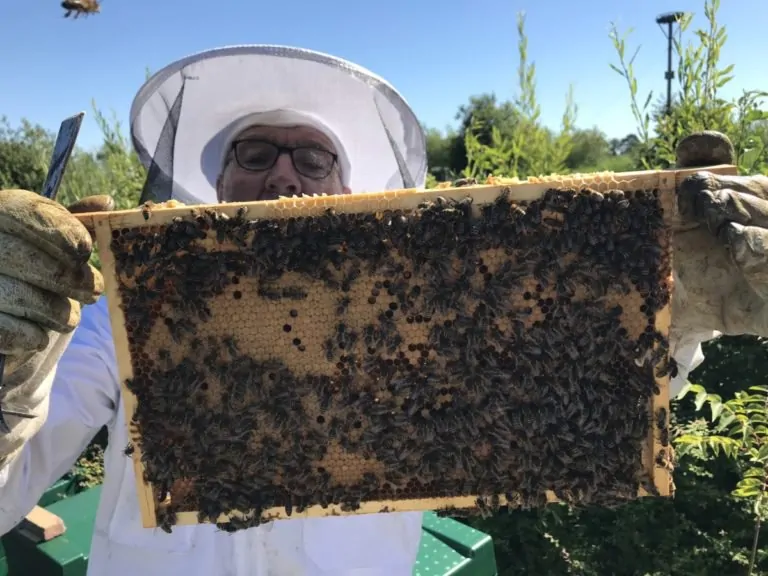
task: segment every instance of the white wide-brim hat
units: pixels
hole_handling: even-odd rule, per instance
[[[425,183],[427,167],[425,134],[416,116],[404,99],[389,83],[365,69],[347,61],[317,52],[296,48],[265,45],[247,45],[214,49],[179,60],[154,74],[137,93],[130,111],[131,138],[140,160],[149,172],[142,200],[175,198],[186,203],[217,203],[216,182],[231,141],[242,130],[253,124],[282,126],[309,125],[325,133],[337,148],[342,179],[353,193],[403,188],[422,188]]]

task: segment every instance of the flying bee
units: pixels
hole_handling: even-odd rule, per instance
[[[100,13],[100,4],[98,0],[65,0],[61,3],[61,7],[66,11],[63,17],[67,18],[74,13],[74,19],[77,19],[81,15],[86,15]]]

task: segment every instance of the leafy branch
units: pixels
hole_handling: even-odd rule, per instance
[[[707,450],[716,456],[722,453],[735,461],[741,470],[741,477],[732,493],[735,498],[744,500],[750,503],[755,523],[748,575],[752,575],[757,559],[759,539],[762,523],[768,516],[768,500],[765,495],[768,490],[768,386],[752,386],[735,394],[734,398],[724,402],[718,394],[709,394],[703,386],[688,383],[677,398],[681,399],[691,393],[695,394],[694,404],[697,412],[708,405],[711,412],[712,429],[696,434],[683,434],[674,440],[679,455],[684,455],[692,450]]]

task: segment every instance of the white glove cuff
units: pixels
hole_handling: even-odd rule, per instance
[[[701,344],[710,340],[720,337],[722,334],[717,331],[710,331],[691,334],[687,334],[671,344],[671,354],[677,364],[677,375],[670,380],[670,399],[676,397],[685,385],[689,374],[694,370],[704,361],[704,357]]]

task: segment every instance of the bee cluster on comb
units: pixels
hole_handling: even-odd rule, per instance
[[[102,251],[117,346],[127,348],[120,366],[136,461],[141,463],[140,491],[149,495],[142,511],[146,525],[172,530],[172,525],[212,521],[231,531],[276,518],[434,509],[485,513],[503,507],[534,507],[553,500],[606,506],[645,494],[670,495],[666,382],[675,365],[668,355],[669,306],[671,294],[671,232],[664,220],[668,193],[647,186],[639,190],[614,183],[568,189],[552,182],[518,186],[484,186],[424,192],[408,191],[333,198],[308,198],[242,205],[179,208],[109,216],[101,228]],[[540,191],[518,201],[525,186]]]

